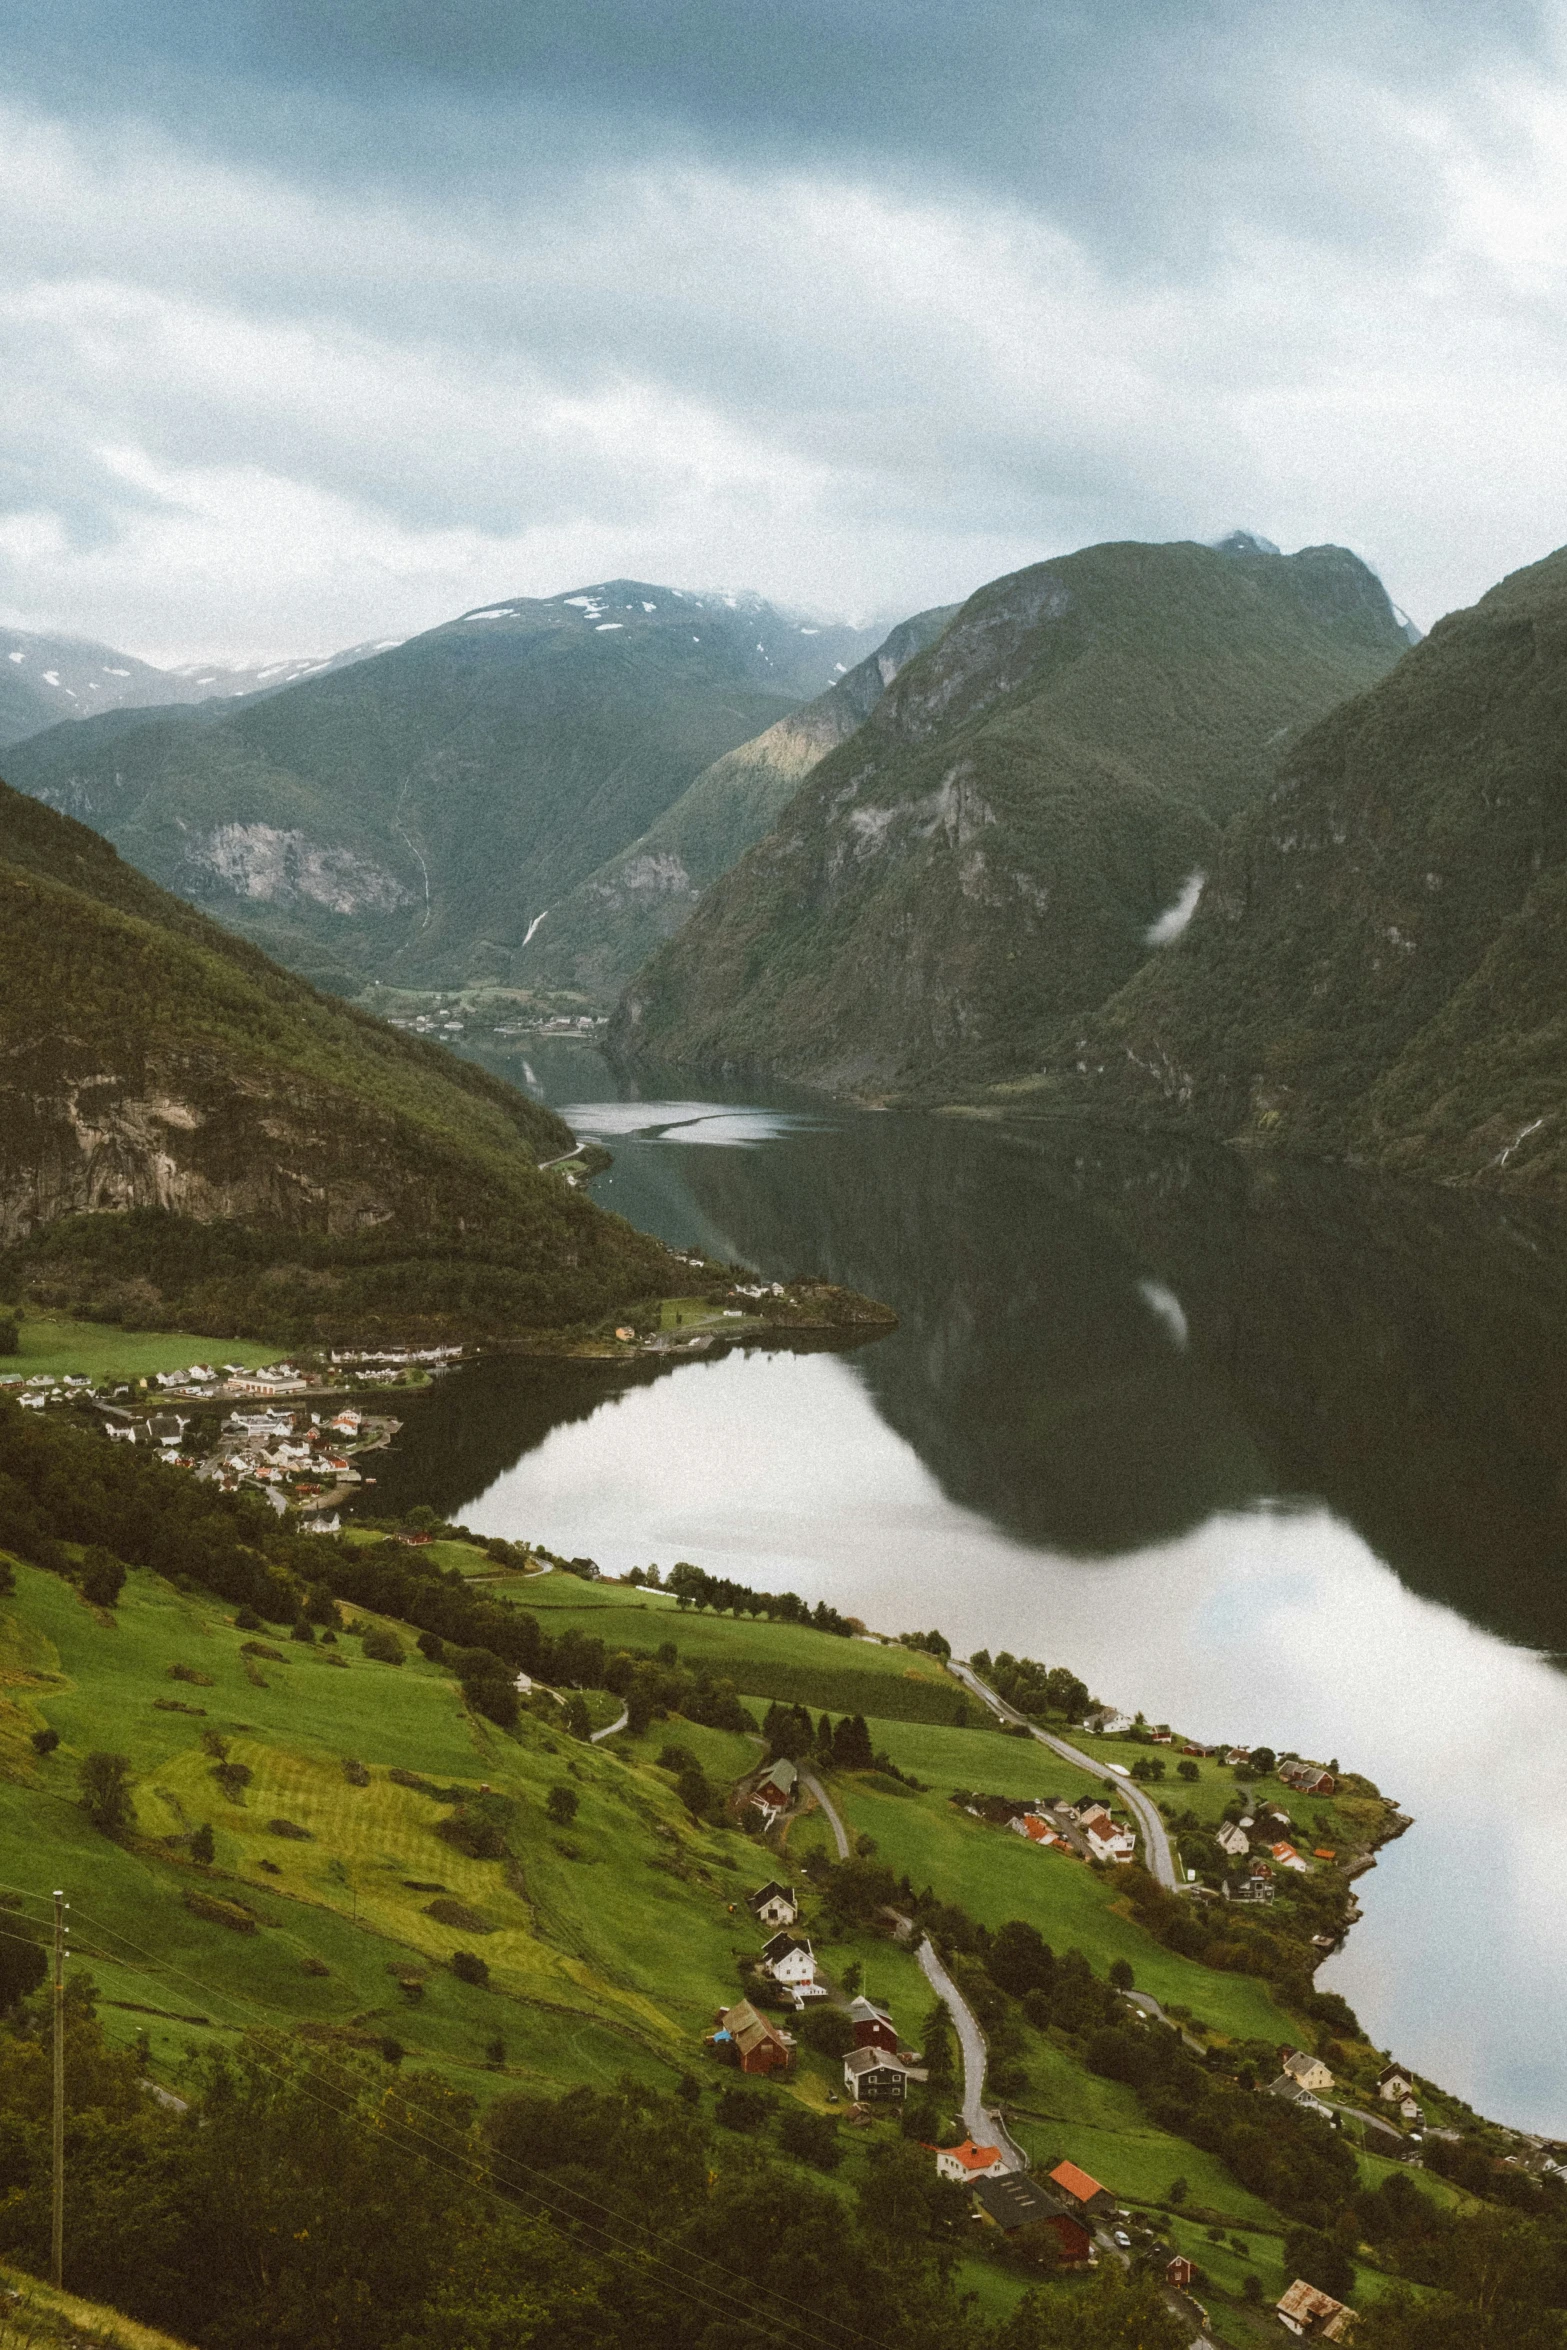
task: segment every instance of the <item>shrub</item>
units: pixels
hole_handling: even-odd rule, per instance
[[[200,1742],[202,1749],[215,1760],[220,1762],[227,1759],[229,1748],[228,1740],[215,1729],[207,1729],[200,1734]]]
[[[473,1934],[487,1934],[496,1930],[480,1913],[453,1897],[441,1897],[425,1905],[424,1913],[438,1923]]]
[[[462,1982],[479,1987],[487,1986],[489,1979],[489,1970],[487,1964],[479,1955],[467,1950],[457,1950],[452,1954],[450,1964],[453,1972]]]
[[[307,1618],[302,1616],[292,1625],[290,1637],[293,1641],[304,1644],[314,1644],[316,1636],[314,1625]]]
[[[722,2127],[738,2132],[753,2133],[764,2128],[769,2112],[769,2101],[757,2092],[736,2087],[724,2089],[717,2102],[716,2119]]]
[[[551,1789],[546,1801],[546,1812],[551,1821],[560,1826],[569,1825],[575,1818],[579,1808],[579,1799],[575,1790],[565,1785],[557,1785]]]
[[[213,1677],[182,1663],[176,1662],[169,1665],[167,1669],[167,1677],[175,1681],[210,1687],[215,1685]]]
[[[203,1822],[192,1834],[189,1847],[192,1857],[202,1865],[211,1865],[215,1856],[215,1844],[214,1833],[210,1823]]]
[[[31,1733],[31,1743],[35,1752],[42,1757],[51,1753],[60,1745],[60,1734],[52,1728],[45,1727]]]
[[[275,1836],[290,1840],[313,1840],[311,1831],[287,1818],[273,1818],[267,1822],[268,1831]]]
[[[371,1775],[367,1767],[361,1762],[352,1758],[343,1758],[341,1767],[343,1776],[346,1782],[355,1787],[363,1787],[371,1784]]]
[[[281,1652],[261,1641],[248,1638],[241,1646],[241,1655],[263,1659],[277,1663],[286,1661]]]
[[[237,1762],[225,1761],[215,1766],[210,1776],[220,1785],[226,1798],[237,1805],[241,1803],[243,1789],[252,1782],[253,1774],[249,1767]]]
[[[842,2147],[836,2125],[832,2118],[791,2104],[783,2114],[779,2128],[779,2139],[784,2151],[824,2172],[836,2169],[842,2159]]]
[[[131,1821],[130,1761],[125,1755],[94,1751],[85,1757],[78,1768],[82,1806],[95,1828],[109,1837],[121,1833]]]
[[[247,1606],[238,1609],[233,1619],[234,1627],[249,1632],[260,1631],[263,1627],[263,1620],[255,1610]]]
[[[507,1847],[499,1825],[482,1811],[461,1803],[452,1815],[436,1825],[435,1834],[471,1859],[498,1860],[506,1857]]]
[[[327,1977],[331,1973],[328,1965],[317,1956],[311,1955],[304,1958],[300,1963],[300,1971],[314,1977]]]
[[[364,1655],[372,1660],[398,1666],[404,1662],[404,1649],[396,1637],[386,1627],[372,1626],[363,1635],[362,1648]]]
[[[258,1929],[258,1922],[253,1912],[240,1901],[186,1887],[183,1892],[184,1905],[194,1915],[206,1921],[221,1925],[232,1931],[244,1934],[254,1934]]]

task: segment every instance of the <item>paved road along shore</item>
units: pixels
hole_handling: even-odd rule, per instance
[[[1118,1791],[1142,1828],[1145,1864],[1158,1883],[1171,1890],[1178,1890],[1183,1881],[1173,1854],[1165,1824],[1153,1800],[1128,1779],[1110,1771],[1107,1766],[1033,1724],[980,1679],[971,1668],[954,1659],[950,1661],[950,1670],[1002,1720],[1020,1727],[1059,1756],[1101,1781],[1114,1777]]]

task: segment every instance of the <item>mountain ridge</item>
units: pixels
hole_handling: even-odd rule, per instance
[[[1378,580],[1348,550],[1316,547],[1285,558],[1249,542],[1220,548],[1126,542],[1082,550],[987,584],[900,674],[858,731],[816,766],[771,833],[710,890],[683,930],[648,962],[624,995],[610,1033],[622,1054],[777,1074],[839,1089],[885,1091],[1001,1078],[1027,1066],[1041,1036],[1109,996],[1150,952],[1148,933],[1217,851],[1222,826],[1268,783],[1292,734],[1399,660],[1409,643]]]
[[[807,623],[750,596],[699,596],[632,580],[483,606],[350,665],[235,703],[157,711],[56,729],[13,750],[7,763],[16,786],[99,829],[149,874],[336,993],[357,993],[372,977],[418,987],[508,979],[534,917],[638,835],[716,757],[755,735],[865,650],[862,632]]]
[[[1032,1100],[1456,1182],[1559,1193],[1567,1189],[1567,1029],[1560,1010],[1567,976],[1567,791],[1560,745],[1567,731],[1567,549],[1507,576],[1471,609],[1446,616],[1390,676],[1330,714],[1291,751],[1274,792],[1237,821],[1183,938],[1076,1029],[1060,1032]]]

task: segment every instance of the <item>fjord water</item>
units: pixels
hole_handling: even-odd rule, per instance
[[[1100,1695],[1211,1740],[1267,1743],[1366,1771],[1416,1819],[1359,1887],[1366,1917],[1319,1979],[1349,1997],[1378,2043],[1499,2119],[1567,2135],[1567,2047],[1557,2025],[1567,1910],[1567,1386],[1567,1224],[1546,1213],[1309,1167],[1084,1131],[848,1111],[816,1101],[629,1100],[597,1055],[565,1047],[507,1063],[616,1153],[596,1195],[641,1226],[782,1276],[818,1271],[894,1304],[899,1331],[848,1351],[764,1354],[620,1368],[499,1361],[457,1376],[413,1416],[381,1482],[383,1496],[429,1499],[484,1532],[531,1537],[614,1570],[679,1559],[832,1602],[888,1631],[940,1625],[963,1653],[983,1645],[1071,1664]]]

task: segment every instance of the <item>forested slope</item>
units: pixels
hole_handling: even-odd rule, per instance
[[[1029,1067],[1061,1019],[1099,1004],[1148,956],[1150,929],[1217,855],[1220,827],[1271,783],[1280,751],[1297,730],[1385,672],[1407,648],[1407,633],[1373,575],[1347,550],[1317,547],[1288,558],[1242,536],[1222,547],[1103,545],[998,580],[972,597],[935,643],[904,669],[862,727],[816,767],[773,831],[723,880],[627,990],[614,1031],[625,1052],[784,1073],[827,1085],[885,1090],[998,1078]]]

